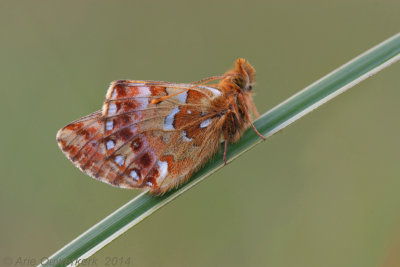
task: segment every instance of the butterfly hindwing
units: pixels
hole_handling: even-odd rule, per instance
[[[161,193],[179,184],[190,176],[218,147],[220,135],[218,131],[222,127],[218,115],[213,113],[210,109],[212,101],[221,95],[218,88],[188,84],[178,84],[148,81],[123,81],[114,81],[108,90],[102,111],[72,123],[61,129],[58,134],[59,144],[65,154],[82,170],[93,177],[116,186],[128,188],[146,187],[154,193]],[[156,102],[152,100],[167,96],[171,96],[160,102]]]

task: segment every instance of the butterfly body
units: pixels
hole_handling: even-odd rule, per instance
[[[70,160],[85,173],[97,179],[115,186],[126,188],[148,188],[152,194],[161,194],[185,181],[217,151],[222,140],[227,144],[238,141],[243,132],[252,124],[252,112],[259,116],[252,100],[251,90],[254,83],[254,68],[243,59],[238,59],[234,69],[219,77],[214,77],[195,83],[181,84],[153,81],[138,81],[124,80],[114,81],[108,90],[102,110],[77,120],[59,130],[57,140],[61,149]],[[208,85],[203,84],[216,79],[222,79],[218,84]]]

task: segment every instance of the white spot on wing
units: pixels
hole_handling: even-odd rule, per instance
[[[107,140],[106,147],[108,150],[114,148],[115,145],[113,141],[111,140],[109,140],[108,142]]]
[[[130,173],[130,175],[135,181],[139,181],[139,177],[136,171],[134,170],[133,169]]]
[[[114,115],[115,115],[116,111],[117,111],[117,107],[116,107],[115,103],[111,102],[113,103],[109,103],[108,110],[108,114],[109,116]]]
[[[204,120],[200,125],[200,128],[204,128],[209,126],[211,124],[212,120],[213,119],[208,119]]]
[[[132,133],[136,133],[137,131],[137,127],[135,125],[131,125],[129,128]]]
[[[193,138],[188,138],[187,135],[186,131],[182,131],[182,133],[181,134],[184,141],[189,142],[193,140]]]
[[[161,181],[164,180],[164,179],[168,173],[168,163],[164,161],[158,161],[157,163],[158,165],[160,176],[158,179]],[[157,183],[160,184],[160,182]]]
[[[173,125],[175,115],[180,111],[179,108],[180,107],[175,107],[175,108],[171,110],[170,114],[165,118],[164,125],[164,130],[173,130],[175,129]]]
[[[116,99],[117,97],[117,91],[115,87],[113,90],[112,97],[112,99]]]
[[[186,101],[188,93],[187,91],[184,92],[177,95],[178,100],[182,103],[186,103]]]
[[[136,102],[140,103],[140,108],[144,109],[145,108],[147,107],[148,103],[148,98],[146,97],[136,97],[135,100]]]
[[[122,166],[124,163],[124,156],[120,155],[119,155],[115,157],[115,161],[118,165]]]
[[[138,96],[145,97],[146,97],[150,96],[150,92],[149,87],[143,86],[139,86],[141,87],[137,87],[139,91],[138,94]]]
[[[189,110],[186,111],[188,112],[186,113],[191,114],[191,111]]]
[[[219,90],[211,87],[202,87],[205,89],[209,90],[213,95],[217,96],[221,96],[222,94],[223,93]]]
[[[108,131],[113,129],[113,120],[108,120],[106,123],[106,130],[108,130]]]

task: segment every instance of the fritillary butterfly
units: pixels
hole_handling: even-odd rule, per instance
[[[190,178],[191,174],[204,164],[218,149],[221,141],[225,141],[224,161],[228,143],[236,142],[250,125],[261,138],[265,139],[255,128],[252,122],[253,113],[258,118],[258,113],[252,98],[252,89],[254,84],[255,70],[246,60],[238,58],[233,69],[220,76],[210,77],[197,82],[187,84],[156,81],[120,80],[112,82],[107,92],[105,101],[101,110],[74,121],[58,131],[57,141],[64,154],[79,168],[85,173],[98,180],[121,188],[144,188],[156,195],[161,194],[179,185]],[[207,84],[218,79],[218,84]]]

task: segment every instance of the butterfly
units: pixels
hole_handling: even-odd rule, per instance
[[[215,76],[191,83],[172,83],[159,81],[119,80],[112,82],[106,94],[106,98],[101,110],[74,121],[58,131],[57,142],[63,153],[83,172],[96,179],[114,186],[125,188],[139,188],[148,189],[151,194],[158,195],[178,186],[189,179],[193,172],[200,168],[218,149],[222,141],[224,141],[224,159],[225,165],[227,145],[238,141],[245,130],[251,126],[260,137],[265,139],[253,125],[251,118],[259,116],[252,98],[252,91],[255,81],[255,69],[245,60],[240,58],[235,61],[235,67],[221,76]],[[215,85],[208,83],[219,80]]]

